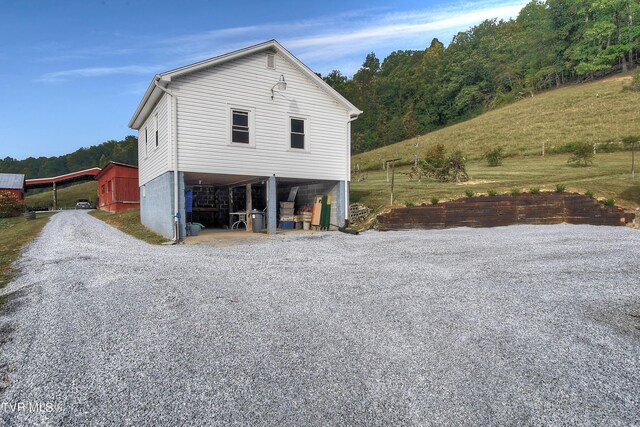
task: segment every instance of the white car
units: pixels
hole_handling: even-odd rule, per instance
[[[84,199],[79,199],[76,204],[75,209],[90,209],[92,208],[91,204],[88,200]]]

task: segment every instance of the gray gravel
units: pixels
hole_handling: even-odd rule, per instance
[[[8,425],[515,425],[640,425],[640,232],[624,228],[561,225],[404,232],[368,232],[360,236],[331,233],[275,237],[264,243],[219,248],[204,246],[151,246],[129,237],[80,211],[56,214],[36,241],[28,246],[19,264],[24,273],[8,286],[14,293],[1,319],[4,342],[0,348],[6,388],[0,396],[0,419]],[[19,410],[14,406],[20,402],[42,407]]]

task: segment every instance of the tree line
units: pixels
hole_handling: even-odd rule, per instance
[[[456,35],[448,46],[434,38],[425,50],[399,50],[391,53],[381,62],[373,52],[367,55],[360,69],[350,79],[336,69],[322,78],[364,112],[352,125],[352,150],[354,154],[397,142],[466,120],[486,111],[551,88],[600,77],[615,71],[626,72],[637,65],[640,42],[640,0],[534,0],[527,4],[514,20],[488,20]],[[128,136],[120,141],[112,140],[59,157],[42,157],[19,160],[8,157],[0,161],[0,172],[25,174],[31,178],[53,176],[97,166],[102,167],[110,160],[137,165],[137,137]]]
[[[28,179],[56,176],[76,171],[97,167],[104,167],[110,160],[134,165],[138,165],[137,136],[128,136],[119,141],[110,140],[98,145],[78,149],[72,153],[61,156],[30,158],[19,160],[9,157],[0,160],[0,173],[18,173],[25,174]]]
[[[640,0],[548,0],[529,2],[514,20],[488,20],[456,35],[447,47],[436,38],[425,50],[401,50],[390,53],[381,63],[373,52],[367,55],[360,69],[350,79],[336,69],[322,78],[364,112],[352,125],[352,152],[357,153],[393,143],[471,118],[483,112],[548,89],[570,83],[597,78],[616,71],[626,72],[637,65],[640,37]]]

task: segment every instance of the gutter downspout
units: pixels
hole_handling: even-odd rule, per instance
[[[174,137],[175,126],[172,126],[170,137],[174,151],[174,197],[174,236],[171,244],[177,244],[179,241],[179,219],[180,215],[179,210],[179,190],[178,167],[178,149],[177,142]],[[154,85],[169,96],[175,101],[173,93],[159,85],[160,76],[156,76],[154,79]],[[175,125],[177,117],[177,112],[175,108],[172,108],[172,117],[173,125]],[[174,104],[172,101],[172,107]]]

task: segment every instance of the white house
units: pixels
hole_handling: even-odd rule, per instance
[[[224,225],[231,221],[233,211],[267,208],[269,233],[276,233],[278,202],[286,199],[291,188],[297,186],[296,209],[309,205],[317,194],[332,195],[332,224],[342,226],[348,217],[350,169],[350,124],[361,112],[276,41],[272,40],[159,74],[154,77],[129,123],[129,127],[138,130],[141,220],[146,226],[167,237],[180,238],[185,234],[185,191],[191,190],[187,202],[193,209],[194,220],[207,220],[214,225]]]

